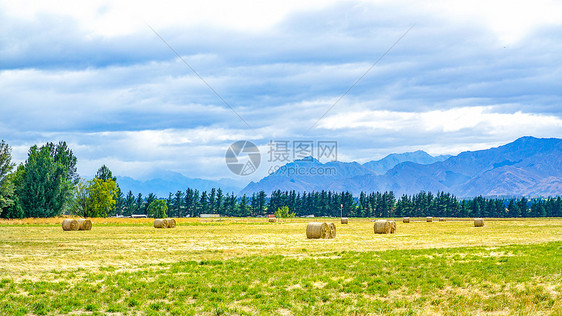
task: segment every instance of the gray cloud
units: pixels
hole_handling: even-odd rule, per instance
[[[34,143],[66,139],[76,146],[83,174],[93,174],[97,165],[109,160],[119,174],[133,176],[157,168],[176,170],[200,177],[220,177],[229,175],[222,162],[224,151],[234,139],[248,138],[263,146],[271,139],[331,139],[339,141],[341,156],[346,159],[369,160],[394,152],[422,149],[437,153],[491,146],[525,135],[559,137],[562,131],[553,118],[560,118],[562,59],[561,25],[539,28],[514,44],[503,45],[492,32],[477,22],[453,21],[434,12],[397,6],[346,2],[322,10],[295,13],[271,28],[253,32],[198,26],[186,28],[164,28],[157,31],[252,125],[250,130],[147,28],[131,35],[108,38],[89,34],[70,18],[42,15],[30,22],[0,15],[0,25],[8,34],[0,39],[0,133],[17,151],[18,159],[25,159],[24,147]],[[415,22],[415,27],[326,117],[332,119],[366,111],[387,111],[396,116],[406,113],[424,113],[461,108],[486,107],[493,113],[506,114],[521,113],[543,115],[547,123],[538,130],[529,126],[515,132],[507,128],[502,132],[487,122],[454,131],[423,129],[416,119],[394,121],[395,129],[355,127],[332,129],[321,126],[310,130],[312,125],[383,52]],[[164,143],[153,139],[167,139]]]

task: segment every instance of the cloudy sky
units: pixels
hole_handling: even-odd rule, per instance
[[[562,4],[558,1],[401,1],[269,1],[155,1],[144,4],[138,1],[0,1],[0,137],[12,146],[15,161],[24,161],[30,145],[66,139],[79,159],[79,174],[89,177],[104,163],[117,174],[143,180],[159,170],[174,170],[187,176],[214,179],[232,176],[223,159],[230,143],[247,139],[257,144],[266,160],[269,140],[321,140],[338,141],[338,160],[366,162],[392,153],[422,149],[432,154],[456,154],[465,150],[483,149],[509,142],[521,136],[562,137]],[[266,162],[247,180],[256,180],[268,172]]]

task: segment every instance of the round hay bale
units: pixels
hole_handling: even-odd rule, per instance
[[[170,228],[175,228],[176,226],[176,220],[172,218],[168,218],[167,220],[166,218],[167,223],[167,227]]]
[[[348,218],[341,218],[341,224],[348,224]]]
[[[327,223],[329,231],[328,229],[327,239],[328,238],[335,238],[336,236],[336,225],[333,223]]]
[[[410,217],[404,217],[403,219],[403,223],[410,223]]]
[[[431,217],[426,217],[426,221],[428,222],[432,222],[433,220],[433,218]]]
[[[78,221],[75,219],[64,219],[62,223],[62,229],[65,231],[75,231],[79,230],[80,226]]]
[[[391,229],[390,233],[393,234],[396,232],[396,223],[393,219],[392,221],[389,221],[390,225],[391,225]]]
[[[329,232],[329,228],[327,224],[325,223],[315,222],[311,222],[307,224],[306,234],[308,239],[313,239],[326,238],[326,237]]]
[[[444,222],[447,220],[444,218],[439,218],[439,222]]]
[[[168,221],[165,219],[155,219],[154,222],[154,227],[157,228],[167,228],[168,226]]]
[[[91,220],[87,219],[77,219],[77,221],[79,224],[79,230],[91,230],[92,226],[92,224]]]
[[[275,223],[276,222],[276,218],[270,217],[269,220],[270,223]]]
[[[475,218],[474,221],[474,226],[477,227],[482,227],[484,226],[484,222],[483,218]]]
[[[389,221],[385,220],[376,220],[374,224],[374,233],[377,234],[389,234],[391,230],[391,224]]]

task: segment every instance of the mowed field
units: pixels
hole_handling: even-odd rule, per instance
[[[267,219],[179,219],[175,229],[154,229],[151,219],[93,219],[92,231],[62,231],[61,218],[0,221],[0,315],[57,314],[101,314],[128,315],[133,314],[216,315],[251,314],[299,315],[385,314],[408,315],[434,315],[515,314],[562,315],[562,219],[486,220],[484,228],[475,228],[472,221],[425,222],[423,218],[408,224],[397,221],[397,234],[375,236],[370,219],[350,219],[349,225],[341,225],[338,219],[312,219],[337,223],[336,239],[308,240],[305,234],[308,219],[295,219],[277,223],[266,223]]]

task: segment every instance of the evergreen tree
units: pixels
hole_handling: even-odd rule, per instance
[[[135,204],[135,209],[133,214],[145,214],[146,216],[144,204],[144,200],[141,193],[140,192],[137,196]]]
[[[224,215],[224,205],[223,207],[224,200],[224,196],[223,192],[221,188],[218,188],[217,190],[216,199],[216,203],[215,208],[218,214]]]
[[[193,217],[195,212],[194,208],[195,194],[194,190],[188,188],[185,193],[184,202],[186,214]]]
[[[518,208],[519,217],[524,217],[528,216],[528,202],[526,198],[524,197],[522,197],[516,204],[517,210]]]
[[[172,203],[175,216],[180,217],[182,216],[183,212],[182,212],[184,207],[183,203],[184,199],[184,195],[183,191],[179,191],[179,190],[175,193],[174,198],[173,203]],[[171,210],[169,213],[172,214]]]
[[[113,176],[112,172],[111,171],[106,165],[102,165],[97,171],[95,177],[96,178],[103,180],[110,180],[110,179],[116,182],[117,182],[117,178]]]
[[[245,217],[250,216],[250,208],[249,201],[248,197],[244,194],[241,198],[239,203],[238,206],[238,212],[237,216],[241,217]]]
[[[49,143],[41,147],[33,146],[29,149],[28,158],[23,166],[20,176],[17,177],[15,185],[17,194],[23,210],[26,217],[52,217],[61,214],[65,206],[71,199],[74,186],[78,181],[78,176],[76,173],[76,159],[71,150],[67,147],[65,141],[56,145]]]
[[[143,211],[144,214],[148,214],[148,208],[152,202],[157,200],[157,196],[155,194],[151,193],[150,192],[146,198],[145,207]]]
[[[15,165],[11,160],[11,149],[3,139],[0,143],[0,217],[9,218],[13,218],[14,214],[10,211],[8,214],[8,209],[12,209],[15,203],[14,198],[14,185],[9,176],[11,174],[12,170]]]
[[[135,198],[132,192],[133,191],[129,191],[126,196],[125,199],[124,204],[124,208],[123,215],[128,216],[132,215],[134,210],[135,210]]]
[[[513,199],[512,198],[509,202],[507,209],[508,209],[508,217],[518,217],[519,215],[519,211],[515,204]]]
[[[173,204],[174,200],[173,196],[171,192],[169,192],[168,197],[166,200],[167,210],[168,210],[168,214],[170,214],[170,216],[173,216]]]
[[[208,214],[209,212],[209,202],[206,191],[203,191],[201,194],[199,203],[200,205],[200,210],[199,214]]]
[[[258,215],[265,215],[266,211],[266,204],[267,202],[266,197],[267,197],[266,193],[262,190],[263,191],[258,192],[257,196],[258,204]]]

